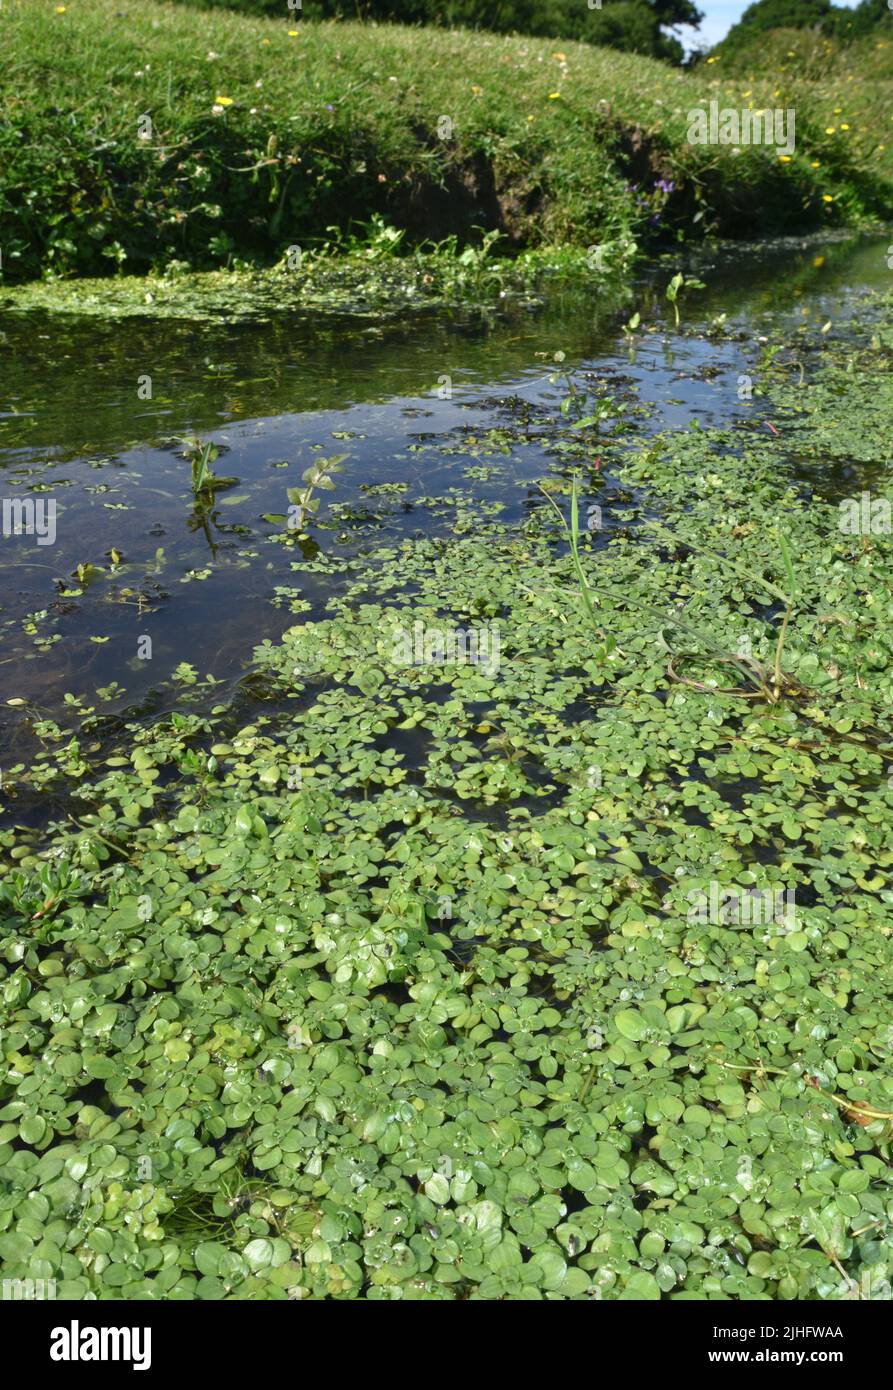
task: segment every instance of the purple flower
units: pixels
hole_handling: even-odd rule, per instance
[[[661,179],[655,185],[657,189],[658,189],[666,195],[672,194],[675,186],[674,181]]]

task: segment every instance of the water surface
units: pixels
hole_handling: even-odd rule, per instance
[[[539,478],[559,463],[536,425],[538,408],[554,410],[572,380],[624,407],[602,425],[605,529],[623,522],[624,495],[612,492],[612,468],[635,431],[718,426],[746,417],[760,423],[767,407],[746,385],[759,382],[760,354],[783,333],[818,333],[828,321],[838,333],[862,313],[864,292],[889,283],[884,241],[849,238],[714,246],[692,256],[685,268],[707,286],[682,298],[680,330],[662,292],[679,259],[652,265],[618,297],[592,287],[546,287],[537,306],[506,301],[496,310],[458,310],[372,323],[362,316],[289,315],[259,326],[6,313],[0,325],[4,361],[0,397],[1,496],[53,499],[57,506],[56,541],[46,546],[26,534],[2,538],[0,762],[14,760],[33,715],[56,715],[68,694],[89,701],[102,689],[108,709],[126,709],[163,688],[157,708],[176,702],[165,683],[182,661],[230,686],[246,670],[255,644],[321,612],[337,576],[326,574],[325,560],[421,534],[456,534],[468,506],[492,507],[509,524],[524,517]],[[346,455],[335,492],[327,493],[310,544],[283,544],[287,493],[316,456]],[[195,509],[179,438],[197,434],[221,447],[214,471],[237,479],[205,514]],[[837,461],[823,485],[846,488],[848,470]],[[632,337],[622,327],[636,310],[642,325]]]

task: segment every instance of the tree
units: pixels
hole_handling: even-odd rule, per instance
[[[845,41],[865,37],[881,24],[890,25],[890,12],[886,0],[864,0],[853,9],[843,8],[834,8],[827,20],[823,24],[823,30]]]

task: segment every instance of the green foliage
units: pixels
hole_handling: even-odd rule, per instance
[[[863,0],[854,8],[835,6],[831,0],[756,0],[746,10],[717,47],[716,51],[733,59],[737,53],[748,52],[755,53],[765,34],[777,30],[812,30],[819,34],[847,42],[867,37],[889,25],[890,10],[885,0]]]
[[[869,80],[877,54],[865,56],[865,81],[792,82],[784,104],[796,102],[798,157],[792,166],[779,165],[772,151],[752,148],[741,153],[688,143],[688,111],[708,96],[699,73],[673,74],[648,58],[562,41],[432,29],[421,43],[416,29],[335,22],[275,21],[180,6],[140,5],[120,24],[114,0],[81,0],[63,10],[11,1],[0,26],[0,86],[7,118],[0,124],[0,205],[4,284],[37,277],[156,271],[171,280],[195,270],[278,264],[301,251],[309,257],[342,238],[349,245],[365,229],[380,261],[425,242],[480,247],[494,234],[505,252],[541,246],[616,246],[727,230],[737,235],[828,222],[858,222],[890,211],[892,146],[869,135],[887,115],[884,89]],[[842,141],[826,138],[827,115],[844,92],[852,134]],[[774,105],[775,74],[762,79],[753,97]],[[608,22],[614,4],[599,12],[579,7],[594,22]],[[375,229],[383,226],[399,241],[384,248]],[[710,93],[738,106],[735,87]]]
[[[679,303],[679,297],[683,290],[697,289],[705,287],[703,282],[693,277],[685,277],[683,273],[679,272],[672,277],[665,290],[665,297],[673,306],[677,330],[680,323]]]
[[[287,488],[287,496],[292,509],[289,519],[289,528],[298,533],[303,533],[304,526],[317,511],[321,500],[313,495],[317,489],[333,490],[336,485],[332,476],[341,469],[346,453],[325,458],[317,458],[302,474],[303,488]]]
[[[862,0],[853,8],[833,7],[829,15],[822,23],[823,32],[828,33],[845,42],[875,36],[882,37],[882,28],[888,30],[890,21],[890,9],[885,0]]]
[[[602,436],[626,519],[607,537],[580,525],[585,497],[606,498],[587,428],[553,401],[501,428],[502,454],[528,446],[533,428],[551,462],[542,488],[573,503],[569,529],[544,500],[510,526],[479,504],[462,525],[339,561],[325,613],[258,647],[252,672],[231,704],[179,669],[179,709],[164,717],[39,724],[45,747],[23,775],[55,793],[44,833],[22,823],[0,833],[0,1258],[5,1278],[56,1279],[59,1299],[809,1300],[888,1299],[893,1267],[890,867],[893,564],[886,535],[845,536],[819,484],[827,462],[877,469],[889,455],[890,304],[864,296],[851,334],[795,336],[769,345],[760,382],[780,435],[757,434],[750,420],[724,428]],[[799,688],[777,701],[724,688],[721,661],[747,626],[757,657],[770,663],[784,622],[778,600],[797,603],[783,658]],[[484,623],[502,633],[500,662],[406,662],[395,655],[407,630]],[[692,910],[717,889],[729,896],[796,889],[794,921]],[[696,687],[672,678],[679,620],[708,636]],[[421,460],[438,461],[452,442],[431,438]],[[794,470],[791,452],[812,468],[809,495]],[[795,369],[809,347],[809,385]]]
[[[191,488],[197,507],[205,509],[213,505],[215,494],[234,485],[238,480],[233,478],[214,475],[211,465],[220,454],[219,447],[210,441],[203,441],[194,435],[177,441],[182,447],[183,456],[190,461],[190,480]]]
[[[819,25],[832,11],[831,0],[756,0],[743,13],[740,19],[723,41],[722,47],[734,47],[739,29],[743,37],[779,28],[805,28]]]

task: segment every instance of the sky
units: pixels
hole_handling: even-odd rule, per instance
[[[705,17],[697,31],[685,26],[676,31],[687,49],[691,47],[710,47],[721,40],[751,2],[751,0],[696,0],[699,9],[703,12]],[[836,4],[851,8],[855,6],[858,0],[835,0]]]

